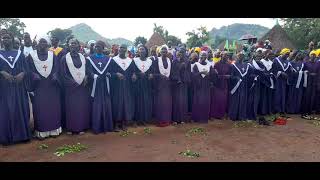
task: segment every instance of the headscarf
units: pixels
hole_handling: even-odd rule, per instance
[[[201,48],[197,47],[196,47],[194,51],[200,53],[201,52]]]
[[[94,40],[90,40],[87,44],[88,47],[92,46],[91,45],[91,44],[95,44],[97,42]]]
[[[37,39],[37,43],[38,45],[41,39],[45,39],[50,46],[51,42],[51,41],[49,36],[44,35],[44,36],[39,37],[38,41]]]
[[[310,57],[313,53],[314,54],[317,56],[317,51],[316,50],[312,50],[309,54]]]
[[[285,54],[290,53],[290,49],[286,48],[285,48],[280,51],[280,55],[284,55]]]
[[[316,51],[315,49],[317,57],[319,57],[320,55],[320,49],[317,49]]]

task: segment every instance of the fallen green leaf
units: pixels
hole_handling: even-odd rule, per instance
[[[39,149],[47,149],[48,147],[49,146],[45,144],[41,144],[38,148]]]
[[[200,153],[194,152],[192,152],[192,151],[188,149],[189,150],[187,150],[183,152],[179,152],[179,154],[184,156],[192,158],[196,158],[200,157]]]
[[[57,157],[63,156],[68,153],[72,153],[79,152],[83,150],[87,149],[87,147],[79,143],[78,143],[74,145],[64,145],[60,147],[57,148],[55,153],[53,154],[57,156],[59,156]]]

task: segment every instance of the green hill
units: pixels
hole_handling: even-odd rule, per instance
[[[251,34],[256,36],[259,38],[261,37],[269,31],[269,28],[260,25],[250,24],[244,24],[237,23],[226,26],[223,26],[219,29],[214,28],[210,31],[210,35],[212,39],[214,39],[218,36],[221,38],[227,38],[233,40],[238,40],[242,35],[247,34]]]
[[[85,43],[90,40],[100,40],[107,41],[110,45],[115,44],[126,44],[129,46],[133,44],[133,42],[129,40],[122,38],[108,39],[104,37],[98,33],[94,31],[91,27],[84,23],[82,23],[71,27],[68,29],[72,30],[72,34],[80,41]]]

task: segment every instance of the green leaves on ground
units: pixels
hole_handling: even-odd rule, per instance
[[[184,156],[192,158],[196,158],[200,157],[200,153],[196,152],[192,152],[192,151],[188,149],[189,150],[187,150],[183,152],[179,152],[179,154]]]
[[[45,144],[41,144],[38,148],[39,149],[47,149],[48,147],[49,146]]]
[[[249,120],[245,120],[247,121],[239,121],[234,123],[233,126],[235,128],[241,128],[252,127],[257,128],[262,127],[264,126],[260,125],[255,121]]]
[[[202,135],[206,135],[205,129],[200,127],[194,127],[196,128],[192,128],[187,131],[186,136],[187,137],[188,137],[199,134]]]
[[[144,134],[147,135],[151,135],[152,134],[151,129],[152,128],[144,128]]]
[[[66,154],[70,153],[74,153],[82,151],[88,148],[85,145],[78,143],[74,145],[64,145],[60,147],[57,148],[55,153],[53,154],[59,157],[64,156]]]

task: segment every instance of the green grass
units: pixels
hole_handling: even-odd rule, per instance
[[[204,128],[198,127],[194,127],[196,128],[192,128],[187,131],[186,136],[187,137],[188,137],[199,134],[202,135],[206,135],[206,132]]]
[[[250,127],[257,128],[262,127],[264,126],[260,125],[255,121],[249,120],[245,120],[247,121],[242,121],[234,122],[233,127],[236,128],[243,128]]]
[[[192,151],[188,149],[189,150],[187,150],[183,152],[179,152],[179,154],[190,158],[196,158],[200,157],[200,153],[196,152],[192,152]]]

